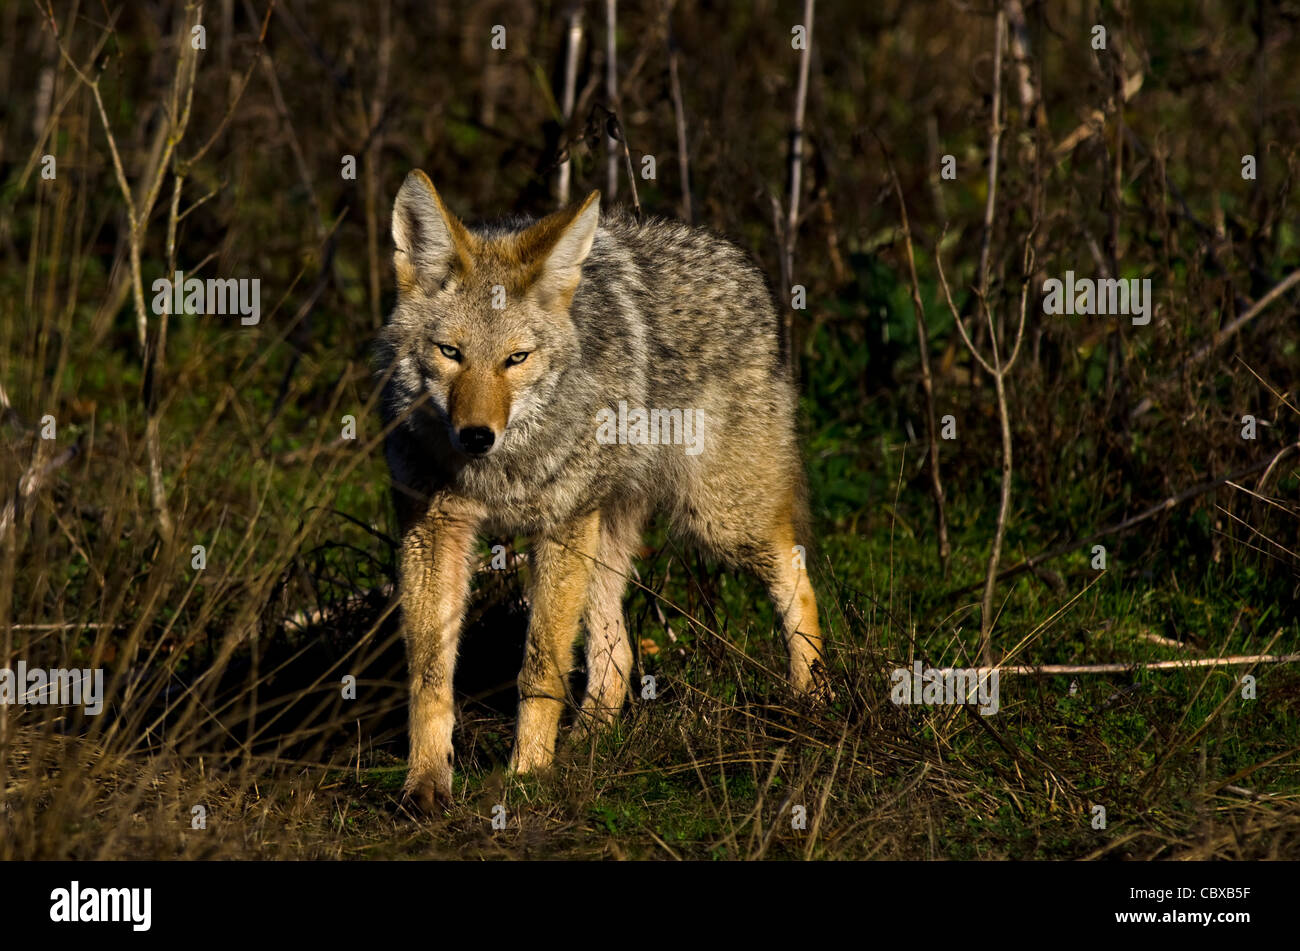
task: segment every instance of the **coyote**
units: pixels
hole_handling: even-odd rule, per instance
[[[414,169],[398,191],[391,219],[398,302],[375,347],[394,499],[400,527],[399,595],[410,677],[408,797],[427,811],[452,800],[453,669],[479,532],[526,535],[533,539],[531,613],[521,673],[516,741],[509,768],[519,773],[546,767],[552,760],[580,623],[586,628],[587,688],[577,714],[580,730],[613,720],[628,697],[634,655],[620,602],[648,516],[662,510],[677,530],[727,562],[758,574],[782,614],[790,683],[799,694],[822,695],[825,677],[816,601],[804,567],[806,508],[803,468],[796,441],[796,397],[772,300],[761,271],[741,249],[712,233],[675,222],[600,212],[600,194],[540,220],[514,219],[469,228],[449,211],[425,173]]]

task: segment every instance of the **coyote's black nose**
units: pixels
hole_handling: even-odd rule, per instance
[[[485,427],[465,427],[458,431],[458,439],[463,449],[467,452],[474,455],[481,455],[487,452],[492,447],[495,437],[492,429]]]

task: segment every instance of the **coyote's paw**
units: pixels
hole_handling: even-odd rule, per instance
[[[507,765],[506,772],[510,775],[525,775],[545,771],[552,766],[554,759],[554,740],[552,743],[544,746],[539,744],[517,744]]]
[[[445,775],[437,776],[430,772],[409,774],[404,787],[404,798],[425,815],[435,815],[451,806],[452,798],[451,771],[447,770]]]
[[[815,679],[813,688],[809,691],[809,696],[812,701],[820,705],[830,705],[835,701],[836,695],[831,684],[829,676],[824,676]]]
[[[795,691],[802,698],[812,703],[820,705],[828,705],[834,702],[836,696],[831,683],[831,677],[829,672],[822,661],[818,659],[813,664],[807,676],[802,682],[795,685]]]

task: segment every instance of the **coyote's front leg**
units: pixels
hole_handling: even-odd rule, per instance
[[[573,663],[573,649],[599,542],[600,519],[597,511],[570,521],[560,530],[540,537],[534,545],[532,605],[524,662],[518,680],[520,697],[516,744],[510,765],[511,771],[524,772],[548,766],[553,758],[560,715],[567,698],[567,676]]]
[[[471,556],[479,521],[475,515],[452,504],[435,502],[426,511],[413,517],[404,528],[399,571],[402,629],[407,651],[410,680],[409,719],[409,767],[404,791],[424,811],[432,811],[438,803],[451,803],[453,766],[452,739],[454,726],[453,681],[456,653],[469,591]]]

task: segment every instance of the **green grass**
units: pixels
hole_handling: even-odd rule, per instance
[[[964,708],[892,706],[886,672],[914,654],[930,665],[970,665],[979,637],[977,594],[953,595],[951,589],[981,579],[991,523],[987,503],[972,490],[955,499],[949,511],[955,557],[947,580],[936,566],[925,481],[896,475],[915,466],[899,443],[837,439],[837,422],[814,419],[810,470],[818,527],[814,572],[828,629],[838,697],[826,708],[800,708],[771,674],[784,666],[773,612],[756,583],[684,553],[657,528],[647,537],[655,552],[638,565],[647,590],[634,586],[626,607],[645,673],[657,678],[658,699],[634,701],[616,727],[584,746],[563,741],[555,770],[519,781],[502,773],[513,730],[512,713],[462,696],[455,806],[446,817],[416,821],[402,805],[401,679],[363,685],[367,724],[389,724],[369,737],[342,712],[328,725],[306,723],[322,742],[296,760],[264,742],[249,753],[229,744],[238,726],[178,753],[164,795],[149,795],[153,823],[124,833],[114,822],[134,787],[122,777],[140,751],[92,774],[85,822],[63,829],[57,853],[88,855],[103,834],[156,855],[408,856],[697,858],[1040,858],[1264,855],[1296,840],[1296,749],[1300,749],[1300,678],[1292,666],[1259,666],[1256,701],[1240,699],[1239,668],[1002,679],[1000,712],[986,719]],[[1135,539],[1108,540],[1109,570],[1095,572],[1084,550],[1052,564],[1063,589],[1027,575],[999,586],[995,644],[1021,663],[1120,663],[1262,651],[1280,625],[1293,635],[1294,623],[1250,553],[1235,550],[1217,565],[1192,556],[1203,539],[1190,523],[1182,541],[1155,558]],[[172,595],[154,607],[150,630],[203,626],[171,668],[183,682],[205,669],[224,627],[241,613],[228,592],[284,565],[283,544],[302,515],[286,503],[309,484],[293,467],[246,465],[231,456],[214,459],[209,476],[223,486],[228,516],[210,538],[214,562],[235,552],[252,519],[255,536],[237,579],[223,576],[199,602],[175,603],[191,571],[170,568]],[[295,561],[307,565],[317,593],[376,587],[391,573],[392,553],[378,536],[326,513]],[[367,634],[365,613],[327,621],[306,632],[270,629],[264,655],[289,656],[320,639],[344,643]],[[368,485],[344,479],[320,507],[387,526],[381,477]],[[1022,496],[1013,511],[1007,553],[1036,551],[1046,540]],[[40,581],[70,607],[93,595],[92,572],[74,562],[59,586]],[[1086,487],[1076,486],[1053,521],[1089,525],[1096,507]],[[214,803],[207,830],[170,834],[196,797]],[[109,546],[139,560],[132,574],[158,572],[149,549],[127,538]],[[258,682],[257,702],[272,712],[279,703],[274,677]],[[1228,784],[1279,797],[1264,802],[1223,791]],[[73,656],[86,657],[101,639],[84,633]],[[1093,805],[1106,807],[1107,829],[1089,824]],[[324,695],[338,679],[322,676],[308,691]],[[806,809],[807,828],[791,827],[793,806]],[[506,807],[506,828],[491,827],[496,805]],[[480,626],[466,636],[486,640],[500,633]],[[482,600],[515,597],[489,585]],[[30,799],[39,827],[49,807]],[[186,436],[179,418],[170,437],[182,445]],[[50,756],[49,734],[31,747]],[[128,600],[122,616],[141,616]]]

